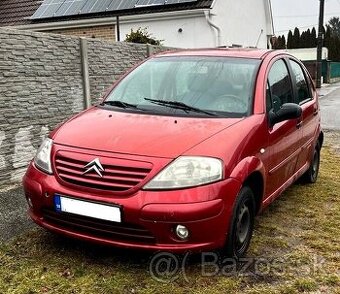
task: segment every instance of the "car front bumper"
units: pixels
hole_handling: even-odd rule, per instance
[[[242,184],[233,179],[229,179],[208,185],[187,189],[168,191],[148,191],[140,190],[129,196],[104,195],[99,191],[87,191],[61,184],[54,175],[48,175],[38,170],[32,161],[23,179],[25,195],[30,205],[29,214],[34,222],[50,231],[71,237],[97,243],[120,247],[142,249],[169,251],[179,253],[189,251],[203,251],[219,248],[224,245],[235,198]],[[54,197],[55,193],[87,201],[94,201],[104,204],[120,206],[122,211],[122,223],[109,223],[85,217],[57,213],[54,208]],[[180,224],[188,228],[190,236],[185,240],[180,240],[175,233],[175,227]]]

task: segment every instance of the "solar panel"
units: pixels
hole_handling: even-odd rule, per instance
[[[44,18],[53,17],[54,14],[62,4],[63,4],[64,0],[45,0],[42,4],[33,15],[31,18],[35,19],[38,18]]]
[[[108,11],[114,11],[130,9],[134,8],[138,0],[114,0],[111,4],[108,9]]]
[[[136,8],[141,7],[153,6],[160,5],[176,4],[180,4],[190,2],[195,2],[198,0],[139,0],[135,6]]]
[[[108,11],[108,9],[110,5],[114,0],[103,0],[99,1],[96,1],[92,7],[90,11],[90,13],[95,13]]]
[[[167,0],[139,0],[136,4],[135,6],[136,8],[141,7],[150,6],[161,5],[165,5],[166,1]]]
[[[108,12],[132,9],[136,9],[144,7],[159,6],[174,4],[180,4],[184,3],[195,2],[199,0],[45,0],[42,4],[32,16],[31,19],[38,19],[58,17],[66,16],[79,15],[94,13]]]
[[[75,15],[80,13],[87,0],[65,0],[63,3],[56,12],[55,11],[54,17],[58,17],[68,15]]]
[[[179,4],[192,2],[196,2],[198,0],[167,0],[165,4]]]

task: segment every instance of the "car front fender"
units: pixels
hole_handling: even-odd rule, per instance
[[[256,172],[260,173],[262,177],[264,188],[265,186],[265,170],[263,162],[257,157],[255,156],[250,156],[241,160],[235,167],[232,171],[230,175],[230,178],[234,178],[242,183],[244,183],[250,175]]]

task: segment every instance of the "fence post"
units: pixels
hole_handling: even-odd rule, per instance
[[[327,68],[326,81],[324,82],[329,83],[331,82],[331,62],[329,61],[327,61]]]
[[[84,96],[84,109],[86,109],[90,107],[91,106],[90,87],[89,75],[88,56],[88,44],[87,39],[83,38],[80,38],[81,61],[82,69],[83,88]]]
[[[146,56],[149,57],[151,56],[151,48],[150,44],[147,43],[146,46]]]

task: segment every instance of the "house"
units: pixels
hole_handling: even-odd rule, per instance
[[[23,29],[105,39],[114,41],[123,40],[132,29],[145,28],[154,38],[163,40],[163,45],[175,47],[192,48],[226,46],[254,47],[265,48],[269,47],[269,41],[273,34],[273,27],[271,5],[270,0],[240,0],[236,1],[228,0],[69,0],[65,1],[55,0],[23,0],[19,1],[13,0],[1,0],[0,5],[0,26],[11,26],[19,29]]]

